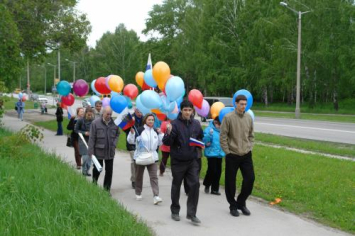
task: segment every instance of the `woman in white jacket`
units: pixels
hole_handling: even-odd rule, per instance
[[[131,129],[127,138],[128,143],[132,144],[136,144],[136,149],[134,155],[134,161],[141,155],[147,155],[147,153],[151,153],[155,161],[151,164],[145,165],[136,165],[135,193],[137,200],[142,200],[142,195],[141,195],[143,183],[143,175],[146,166],[150,177],[150,182],[153,193],[153,201],[155,205],[163,201],[159,196],[158,175],[157,176],[158,167],[158,163],[157,165],[159,159],[157,151],[159,146],[162,144],[163,134],[159,129],[154,129],[154,123],[155,119],[152,114],[147,114],[143,119],[144,126],[139,128],[136,130],[132,128]]]

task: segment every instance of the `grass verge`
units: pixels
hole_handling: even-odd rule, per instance
[[[253,159],[256,177],[254,186],[253,195],[272,202],[276,198],[283,199],[279,206],[292,212],[306,216],[319,222],[348,232],[355,233],[355,227],[354,223],[355,215],[355,162],[329,158],[317,155],[304,154],[289,150],[272,148],[259,145],[255,145],[253,152]],[[200,177],[204,178],[207,168],[207,161],[204,157]],[[241,176],[238,172],[237,182],[239,190],[241,185]],[[221,185],[224,185],[224,164],[221,180]]]
[[[0,196],[1,200],[0,211],[0,235],[55,235],[152,235],[150,229],[143,223],[139,221],[108,195],[105,191],[90,183],[83,177],[74,172],[71,168],[53,155],[43,153],[39,147],[20,140],[16,134],[12,134],[0,128],[0,140],[1,144],[0,151]]]
[[[16,98],[4,96],[2,98],[4,101],[4,110],[15,110],[15,105],[17,101],[18,103],[18,99]],[[25,110],[28,109],[34,109],[34,102],[32,101],[26,100],[25,103]]]
[[[344,116],[332,114],[331,115],[321,114],[312,114],[302,113],[301,115],[301,119],[306,120],[314,120],[325,121],[334,122],[351,123],[355,123],[355,115],[353,116]],[[290,113],[268,112],[264,112],[256,110],[252,110],[254,111],[256,117],[267,117],[280,118],[295,119],[295,114],[290,112]]]
[[[355,158],[355,145],[347,144],[337,143],[322,141],[309,140],[305,139],[289,137],[269,134],[259,133],[255,133],[255,140],[268,144],[275,145],[285,146],[286,147],[306,150],[309,151],[317,152],[335,155],[344,156]]]

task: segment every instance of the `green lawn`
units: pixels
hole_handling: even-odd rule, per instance
[[[151,230],[108,195],[105,191],[89,182],[80,174],[76,173],[72,168],[53,155],[46,154],[37,146],[27,143],[15,134],[11,134],[0,128],[0,196],[1,200],[0,209],[0,235],[152,235]]]
[[[253,193],[254,196],[259,197],[268,201],[272,201],[276,198],[283,199],[279,206],[292,212],[306,216],[329,226],[353,233],[355,233],[355,162],[329,158],[317,155],[302,154],[297,152],[258,145],[255,145],[253,152],[253,159],[256,177]],[[207,163],[206,158],[203,158],[203,164],[200,177],[204,178],[207,167]],[[238,173],[237,181],[239,190],[241,183],[241,175]],[[224,163],[221,181],[221,185],[224,185]]]
[[[333,114],[328,115],[324,114],[313,114],[301,113],[301,119],[308,120],[316,120],[323,121],[338,122],[355,123],[355,115],[349,116],[347,115],[345,116]],[[257,120],[257,117],[265,117],[282,118],[295,119],[295,114],[294,112],[288,113],[283,113],[275,112],[269,111],[271,112],[265,112],[257,110],[253,110]]]
[[[259,133],[255,133],[255,141],[265,143],[267,144],[284,146],[286,147],[300,149],[317,152],[335,155],[344,156],[355,158],[355,145],[347,144],[337,143],[322,141],[309,140],[305,139],[289,137],[269,134]]]

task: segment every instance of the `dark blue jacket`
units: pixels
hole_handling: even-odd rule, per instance
[[[189,141],[190,137],[200,140],[204,139],[203,138],[203,131],[199,122],[191,117],[190,120],[183,120],[181,112],[180,112],[177,119],[171,122],[172,128],[170,135],[169,136],[166,132],[163,139],[163,144],[170,146],[170,155],[172,160],[181,161],[190,161],[198,158],[198,154],[197,147],[189,145]]]

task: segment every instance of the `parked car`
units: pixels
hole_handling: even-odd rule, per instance
[[[204,97],[204,99],[208,102],[211,107],[213,103],[218,102],[222,102],[225,106],[226,107],[233,107],[233,99],[228,97]],[[207,117],[201,117],[201,121],[204,122],[208,119],[212,119],[211,114],[210,112]]]
[[[38,102],[43,103],[48,103],[48,99],[44,96],[43,95],[39,95],[38,98]]]
[[[30,100],[33,101],[37,101],[39,97],[39,95],[37,94],[30,94]]]

